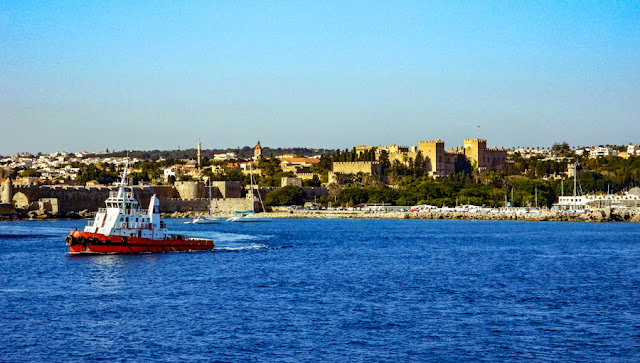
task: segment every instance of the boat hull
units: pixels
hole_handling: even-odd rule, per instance
[[[192,224],[217,224],[221,223],[221,220],[217,219],[198,219],[192,221]]]
[[[270,219],[262,218],[247,218],[237,217],[233,217],[229,219],[228,218],[227,222],[242,223],[249,223],[266,222],[270,222],[271,220]]]
[[[71,254],[117,254],[138,253],[171,252],[209,250],[214,249],[213,240],[190,238],[177,238],[171,239],[155,240],[144,238],[120,236],[108,236],[101,234],[76,231],[72,231],[66,238],[66,242],[69,248]]]

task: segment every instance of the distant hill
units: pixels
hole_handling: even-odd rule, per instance
[[[177,150],[161,150],[139,151],[129,151],[129,156],[135,158],[146,160],[157,160],[161,158],[166,159],[195,159],[197,156],[197,149],[193,149]],[[300,147],[284,148],[276,148],[262,147],[264,157],[273,157],[285,154],[290,154],[308,156],[330,154],[334,152],[334,149],[316,149]],[[240,159],[247,159],[253,157],[254,153],[254,147],[245,146],[240,149],[235,148],[221,149],[203,149],[200,155],[204,158],[212,159],[215,154],[234,152]],[[122,157],[127,155],[127,151],[119,151],[106,154],[102,153],[102,157],[112,156],[113,157]]]

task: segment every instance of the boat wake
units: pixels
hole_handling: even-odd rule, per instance
[[[270,249],[270,248],[267,244],[252,243],[252,244],[241,246],[216,246],[213,251],[236,251],[251,250],[255,250]]]

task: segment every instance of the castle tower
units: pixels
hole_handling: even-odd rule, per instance
[[[12,183],[11,178],[7,178],[3,184],[2,187],[2,191],[1,198],[0,202],[4,204],[12,204],[13,202],[13,192],[12,187],[13,187]]]
[[[488,161],[485,154],[486,148],[486,139],[465,139],[463,145],[464,149],[464,153],[471,163],[475,165],[478,169],[482,169],[488,167]]]
[[[260,144],[260,143],[259,139],[256,146],[254,149],[254,159],[256,159],[256,160],[261,158],[263,154],[262,153],[262,148]]]
[[[418,149],[426,160],[427,162],[427,170],[429,173],[429,175],[434,177],[445,176],[445,158],[444,141],[437,139],[433,141],[419,141]]]
[[[199,170],[201,167],[201,142],[199,138],[198,142],[197,155],[197,166]]]

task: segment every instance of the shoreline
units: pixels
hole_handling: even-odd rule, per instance
[[[409,219],[424,219],[473,220],[497,220],[540,221],[593,222],[621,222],[640,223],[640,210],[624,210],[605,208],[588,210],[583,213],[572,213],[549,211],[543,211],[536,213],[508,212],[504,213],[454,212],[432,212],[428,211],[414,212],[399,212],[389,211],[385,212],[361,211],[338,211],[316,210],[303,210],[255,213],[258,217],[277,219]],[[51,215],[23,216],[19,215],[5,216],[0,220],[4,221],[21,220],[49,220],[60,219],[64,220],[81,219],[92,219],[96,213],[84,211],[73,215],[59,216]],[[191,219],[204,213],[200,211],[187,211],[185,212],[161,213],[161,219]],[[224,219],[234,216],[230,213],[215,213],[213,217]]]
[[[439,219],[462,220],[510,220],[533,221],[557,221],[580,222],[623,222],[640,223],[640,210],[620,210],[603,208],[590,210],[583,213],[568,213],[548,211],[543,211],[539,213],[521,213],[517,212],[499,213],[442,212],[383,212],[361,211],[328,211],[324,210],[316,211],[308,210],[296,211],[255,213],[260,217],[278,219],[307,219],[311,218],[320,219]],[[175,212],[173,213],[162,213],[161,218],[193,218],[202,212]],[[225,219],[232,216],[232,214],[214,214],[214,217]]]

